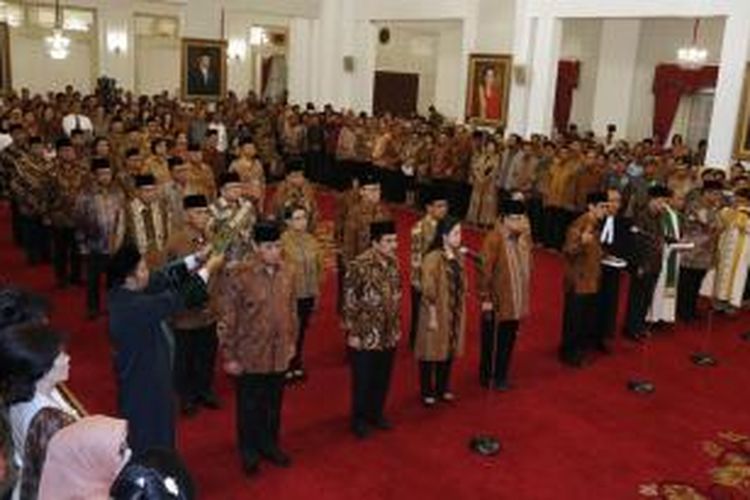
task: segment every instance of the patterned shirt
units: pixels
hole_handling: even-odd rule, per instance
[[[117,187],[106,188],[95,183],[91,188],[82,193],[77,199],[75,209],[78,233],[78,238],[85,253],[92,252],[103,254],[113,253],[119,246],[124,238],[125,224],[125,216],[124,212],[125,200],[123,192]]]
[[[60,227],[75,227],[75,210],[76,200],[82,189],[87,178],[87,173],[79,163],[67,163],[62,161],[58,161],[55,166],[52,175],[51,190],[50,217],[53,225]]]
[[[238,229],[237,237],[230,243],[225,253],[226,258],[228,262],[237,262],[243,260],[243,258],[253,251],[253,239],[252,241],[253,228],[257,219],[257,215],[254,207],[252,203],[244,199],[240,199],[237,203],[232,203],[228,201],[223,197],[219,197],[209,208],[212,216],[211,227],[214,234],[220,234],[228,230],[228,225],[241,223],[245,226]],[[243,214],[247,214],[248,220],[242,222]]]
[[[371,248],[363,253],[349,265],[345,279],[344,300],[344,314],[347,332],[347,343],[354,350],[381,350],[394,349],[397,345],[401,332],[401,301],[402,293],[399,267],[396,258],[380,256],[375,249]]]
[[[426,216],[415,224],[411,231],[411,237],[410,280],[413,287],[419,289],[421,281],[421,269],[423,257],[427,252],[434,238],[437,226],[437,222],[432,217]]]

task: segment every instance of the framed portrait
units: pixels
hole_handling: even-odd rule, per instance
[[[183,100],[194,100],[199,99],[212,101],[223,98],[226,94],[227,80],[226,57],[226,41],[183,38],[182,43],[181,90]]]
[[[750,64],[748,64],[745,71],[744,86],[739,111],[738,127],[736,135],[736,155],[739,160],[750,160]]]
[[[467,122],[483,125],[494,126],[506,125],[507,119],[507,113],[512,69],[512,57],[508,55],[484,54],[469,54],[468,79],[466,105],[466,118]]]
[[[9,27],[7,23],[0,23],[0,95],[6,95],[12,90],[10,55],[10,44]]]

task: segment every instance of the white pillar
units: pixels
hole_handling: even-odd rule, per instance
[[[320,97],[323,104],[330,103],[336,105],[340,104],[337,93],[340,86],[341,73],[339,69],[342,63],[339,49],[340,15],[341,2],[337,0],[321,0],[320,11],[320,47],[319,51],[321,64],[320,81]]]
[[[516,2],[513,43],[513,64],[514,68],[518,67],[520,71],[524,73],[526,78],[524,82],[516,82],[515,74],[511,74],[511,85],[509,101],[508,118],[505,129],[509,133],[517,133],[525,136],[527,125],[528,100],[529,93],[535,24],[533,18],[527,14],[528,2]]]
[[[525,135],[539,133],[548,135],[552,132],[553,122],[553,113],[559,56],[562,34],[562,25],[560,19],[545,15],[537,20],[535,43],[531,68],[528,113],[528,123]]]
[[[133,12],[132,5],[128,2],[117,3],[109,2],[98,9],[99,22],[98,37],[98,55],[99,68],[96,77],[105,76],[116,79],[118,86],[128,90],[135,90],[135,76],[134,35],[132,27]],[[115,50],[116,45],[119,49]]]
[[[310,27],[310,21],[303,18],[294,18],[290,20],[289,29],[289,42],[288,73],[289,97],[291,102],[304,105],[310,98],[308,87],[310,80],[309,64],[310,65],[308,46],[311,40]]]
[[[735,13],[728,17],[725,23],[718,79],[716,87],[705,164],[723,168],[728,168],[733,154],[734,140],[739,115],[740,103],[750,40],[750,5],[743,3],[744,12]]]
[[[599,52],[599,57],[595,91],[592,122],[592,129],[597,135],[602,136],[606,134],[606,126],[611,123],[616,125],[619,137],[626,133],[629,115],[640,34],[641,21],[637,20],[625,19],[604,19],[602,25]]]

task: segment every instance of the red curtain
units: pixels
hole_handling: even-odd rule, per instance
[[[667,140],[682,96],[694,93],[701,89],[715,87],[718,73],[718,66],[705,66],[695,69],[686,69],[674,64],[661,64],[656,66],[653,87],[654,98],[653,135],[658,137],[662,144]]]
[[[567,129],[572,106],[573,90],[578,87],[580,72],[580,62],[576,60],[560,60],[558,64],[558,73],[556,87],[556,93],[554,109],[554,123],[556,128],[559,133],[564,133]]]

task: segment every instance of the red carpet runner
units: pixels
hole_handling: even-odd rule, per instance
[[[618,340],[613,356],[600,358],[583,370],[560,367],[555,356],[560,331],[561,277],[559,258],[542,251],[535,258],[532,316],[523,326],[511,374],[517,389],[505,394],[486,394],[477,382],[477,301],[471,300],[467,355],[457,362],[452,384],[458,398],[455,405],[427,411],[418,403],[416,365],[407,348],[400,348],[389,405],[389,415],[397,428],[360,443],[348,432],[349,374],[344,361],[343,341],[334,310],[334,277],[331,273],[325,285],[324,299],[312,323],[306,358],[311,380],[286,392],[282,443],[295,462],[290,470],[278,470],[264,464],[260,474],[251,480],[242,476],[235,448],[233,390],[227,377],[217,373],[217,385],[225,407],[221,411],[205,411],[179,425],[180,449],[196,477],[201,499],[275,498],[374,499],[405,498],[629,499],[660,492],[659,480],[690,483],[705,489],[711,482],[707,474],[716,461],[703,450],[703,442],[725,431],[750,432],[750,345],[739,339],[739,334],[750,329],[749,315],[716,319],[710,349],[721,363],[715,368],[698,368],[688,361],[689,354],[703,346],[706,322],[661,334],[650,343],[645,371],[658,387],[652,396],[638,396],[625,391],[625,381],[643,368],[640,347]],[[85,322],[83,289],[55,290],[50,267],[27,268],[20,253],[10,246],[8,210],[0,212],[0,267],[4,278],[53,297],[53,323],[69,331],[73,389],[91,412],[114,413],[115,399],[105,321]],[[466,446],[471,435],[479,430],[497,434],[503,442],[503,454],[489,460],[472,455]],[[408,229],[415,216],[399,211],[400,251],[403,270],[407,271]],[[332,214],[331,198],[321,199],[323,214]],[[476,248],[478,235],[468,235],[469,244]]]

